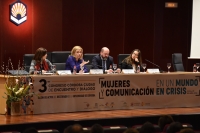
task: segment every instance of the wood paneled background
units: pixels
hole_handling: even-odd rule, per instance
[[[159,65],[163,70],[167,70],[166,64],[171,61],[171,54],[179,52],[183,54],[183,60],[185,69],[189,71],[193,64],[189,64],[187,58],[190,54],[191,32],[192,0],[170,0],[170,2],[178,2],[178,8],[165,8],[165,3],[169,0],[47,0],[22,0],[28,7],[28,20],[20,26],[15,25],[9,21],[9,5],[16,0],[0,0],[0,63],[7,62],[8,58],[10,57],[16,69],[19,59],[22,63],[24,53],[35,53],[35,50],[39,47],[45,47],[49,52],[54,51],[67,51],[71,50],[73,46],[78,45],[82,46],[84,50],[84,53],[99,53],[101,47],[107,46],[110,50],[110,55],[113,56],[116,63],[117,63],[117,54],[129,53],[134,49],[139,48],[142,52],[143,63],[147,59]],[[151,64],[147,63],[148,68],[153,67]]]

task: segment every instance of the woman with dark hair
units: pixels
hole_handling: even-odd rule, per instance
[[[42,73],[46,73],[47,71],[51,71],[51,66],[52,66],[51,62],[47,59],[46,60],[47,56],[47,50],[44,48],[38,48],[35,53],[33,60],[32,60],[29,72],[31,74],[37,74],[37,72],[41,72],[42,70]]]
[[[143,68],[141,67],[142,61],[141,51],[138,49],[136,49],[132,51],[130,55],[123,60],[120,65],[121,65],[121,70],[126,69],[134,69],[132,70],[136,71],[139,64],[140,68],[140,71],[143,71]]]

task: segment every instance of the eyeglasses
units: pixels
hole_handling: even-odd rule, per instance
[[[135,53],[134,53],[133,54],[137,56],[139,55]]]

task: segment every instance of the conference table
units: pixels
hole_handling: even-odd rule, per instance
[[[200,106],[200,82],[200,73],[184,72],[173,72],[169,73],[155,73],[151,74],[147,73],[125,74],[87,74],[65,75],[31,75],[33,82],[33,86],[29,91],[34,93],[35,95],[24,100],[30,113],[34,114],[55,113],[67,112],[88,111],[113,110],[128,109],[162,108],[185,107],[196,107]],[[2,75],[0,78],[0,96],[4,95],[5,90],[4,86],[5,80]],[[5,99],[2,98],[0,101],[0,108],[1,114],[5,113]]]

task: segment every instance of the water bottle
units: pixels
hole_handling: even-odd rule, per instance
[[[73,74],[76,74],[77,70],[75,65],[73,69]]]
[[[138,65],[137,68],[137,73],[140,73],[140,65]]]
[[[197,73],[197,68],[196,64],[194,64],[193,69],[194,74],[196,71]]]

